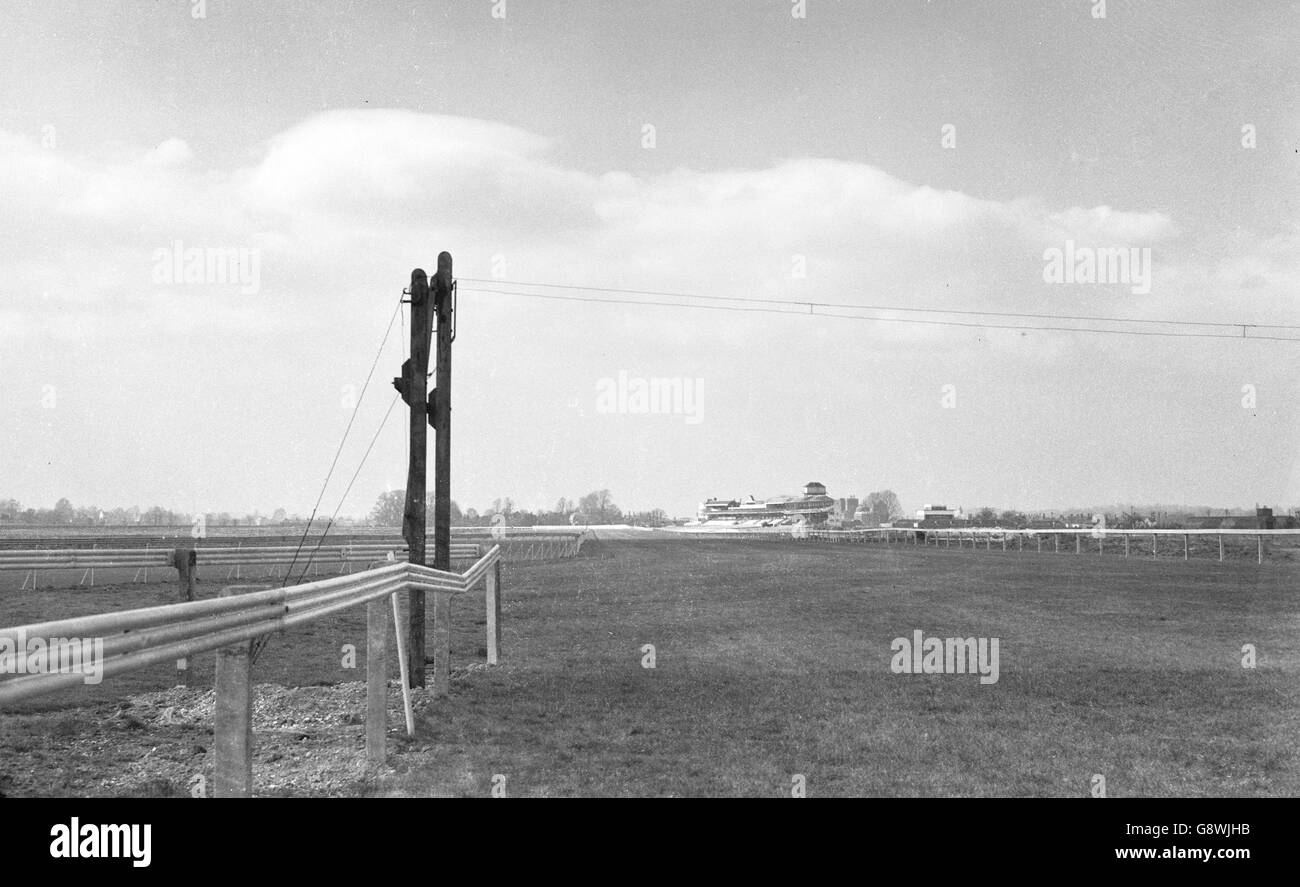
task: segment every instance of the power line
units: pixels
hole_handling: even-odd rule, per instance
[[[363,400],[367,389],[391,331],[392,324],[400,313],[402,303],[400,294],[393,315],[390,319],[364,384],[338,446],[311,514],[285,576],[285,581],[282,585],[286,583],[304,543],[340,456]]]
[[[400,395],[395,395],[378,428],[328,522],[304,566],[295,584],[300,583],[305,576],[336,518],[365,462],[379,437]],[[250,655],[254,663],[262,651],[269,642],[271,634],[256,637],[252,642]],[[286,573],[282,587],[287,583],[292,570],[292,562]]]
[[[782,305],[802,309],[806,307],[966,315],[1031,319],[1093,321],[1138,324],[1222,327],[1236,329],[1246,327],[1268,329],[1300,330],[1300,325],[1268,324],[1210,321],[1165,320],[1142,318],[1129,318],[1089,315],[1066,315],[1035,313],[881,305],[861,305],[849,303],[808,300],[789,300],[718,296],[705,294],[694,294],[522,281],[458,278],[471,283],[498,284],[624,294],[764,305]],[[630,300],[628,304],[643,304]]]
[[[967,321],[883,317],[827,313],[813,310],[818,307],[842,307],[857,310],[910,310],[943,313],[943,309],[872,308],[868,306],[837,305],[832,303],[802,302],[754,299],[749,306],[722,305],[574,296],[493,289],[476,287],[466,291],[477,293],[563,301],[729,311],[740,313],[767,313],[811,316],[864,321],[1007,330],[1072,332],[1176,338],[1246,339],[1256,341],[1300,342],[1300,338],[1278,336],[1244,335],[1247,328],[1300,329],[1279,325],[1238,324],[1209,322],[1166,321],[1114,318],[1095,318],[1106,322],[1213,326],[1242,330],[1242,334],[1228,333],[1159,331],[1070,326],[978,323]],[[993,316],[1022,316],[1001,312],[955,311],[951,313]],[[1058,315],[1023,315],[1048,319],[1084,319]],[[786,308],[771,308],[759,307],[764,303],[790,306]],[[699,297],[719,300],[746,301],[724,297]],[[808,308],[808,312],[791,310],[790,307]],[[694,298],[683,294],[664,294],[685,298]]]
[[[375,444],[379,438],[392,412],[393,408],[400,399],[400,394],[395,394],[377,429],[332,514],[306,563],[298,581],[302,580],[310,566],[326,537],[363,467]],[[286,571],[286,581],[289,576]]]

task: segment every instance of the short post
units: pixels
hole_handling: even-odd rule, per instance
[[[1184,546],[1184,559],[1187,560],[1189,559],[1189,534],[1183,534]]]
[[[1153,558],[1157,557],[1158,547],[1158,535],[1154,533],[1152,534],[1153,552]]]
[[[399,609],[398,594],[394,593],[390,598],[392,609],[395,640],[399,665],[404,712],[408,736],[413,736],[415,731],[411,698],[410,694],[411,690],[409,679],[408,659],[404,648],[402,627]]]
[[[433,695],[438,698],[447,696],[449,691],[449,675],[450,667],[449,658],[450,636],[450,592],[434,591],[433,636]]]
[[[1262,566],[1262,559],[1263,549],[1262,544],[1263,538],[1262,534],[1257,535],[1257,563]]]
[[[1099,544],[1099,555],[1104,554],[1104,541],[1105,537],[1103,532],[1098,536]]]
[[[1223,537],[1220,533],[1218,537],[1219,560],[1221,563],[1224,559],[1224,550]]]
[[[1128,557],[1130,553],[1130,539],[1129,534],[1125,533],[1123,539],[1124,537],[1124,556]]]
[[[382,598],[367,603],[367,649],[366,656],[367,690],[365,729],[366,758],[368,767],[378,767],[384,765],[386,754],[387,691],[388,677],[387,655],[390,611],[387,599]]]
[[[486,636],[487,664],[494,665],[499,663],[500,645],[500,564],[498,560],[486,575]]]
[[[250,797],[252,792],[252,720],[251,641],[244,641],[217,650],[214,709],[214,798]],[[235,594],[235,586],[220,590],[221,598]]]
[[[1076,543],[1076,554],[1081,554],[1081,538],[1080,534],[1076,533],[1075,535]]]
[[[178,571],[179,594],[184,601],[193,601],[195,597],[196,551],[192,548],[175,548],[173,552],[173,565]]]
[[[1002,549],[1005,553],[1006,549],[1006,534],[1004,533],[1002,537]]]
[[[1060,533],[1054,533],[1053,535],[1055,547],[1055,553],[1059,554],[1060,548]]]
[[[1042,536],[1036,536],[1037,548],[1037,553],[1041,553],[1042,544],[1041,546]]]

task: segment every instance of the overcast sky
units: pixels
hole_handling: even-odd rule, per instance
[[[827,2],[727,2],[210,2],[35,3],[0,6],[0,494],[28,504],[159,505],[189,511],[310,510],[410,270],[449,250],[458,276],[760,299],[1232,323],[1299,324],[1300,12],[1292,2],[1201,4],[1096,2]],[[1285,506],[1300,500],[1296,447],[1300,400],[1300,343],[1044,332],[521,298],[462,282],[454,370],[452,497],[480,510],[499,495],[533,508],[607,486],[620,506],[689,515],[702,497],[787,494],[816,479],[835,497],[891,487],[910,511],[927,502],[1029,509],[1118,502]],[[1045,282],[1045,251],[1068,245],[1151,250],[1151,285]],[[321,509],[332,511],[392,399],[404,338],[395,324]],[[160,280],[159,251],[196,248],[256,251],[258,285]],[[342,509],[362,515],[382,490],[405,485],[405,415],[398,405]],[[606,409],[599,396],[619,378],[679,378],[700,396],[690,413],[658,415]],[[988,322],[977,315],[914,314],[920,319]],[[1146,330],[1228,332],[1232,329],[1159,326]]]

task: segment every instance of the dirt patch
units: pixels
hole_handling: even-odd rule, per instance
[[[0,728],[0,744],[6,751],[0,770],[0,796],[91,797],[168,797],[211,796],[213,782],[213,691],[181,686],[130,696],[111,704],[26,715],[8,715]],[[254,699],[254,791],[257,796],[333,797],[366,794],[385,773],[367,773],[364,757],[364,725],[365,683],[352,682],[333,685],[290,688],[274,684],[256,684]],[[400,685],[391,681],[389,693],[390,756],[406,737]],[[422,718],[431,701],[426,690],[412,690],[416,718]],[[458,669],[452,678],[462,677],[472,669]]]

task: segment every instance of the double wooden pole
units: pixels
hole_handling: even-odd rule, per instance
[[[422,269],[413,269],[410,286],[411,324],[410,358],[403,366],[403,375],[393,382],[410,408],[410,446],[403,528],[410,563],[429,566],[426,549],[427,427],[433,425],[435,436],[434,569],[450,570],[450,415],[452,319],[452,258],[446,251],[438,255],[438,270],[431,281]],[[425,592],[412,589],[409,593],[408,625],[409,681],[412,688],[425,686],[426,638]],[[437,594],[434,603],[435,630],[440,640],[448,634],[450,613],[449,595]],[[449,664],[444,643],[435,644],[435,689],[445,692]],[[437,337],[435,389],[426,395],[432,332],[436,323]]]

